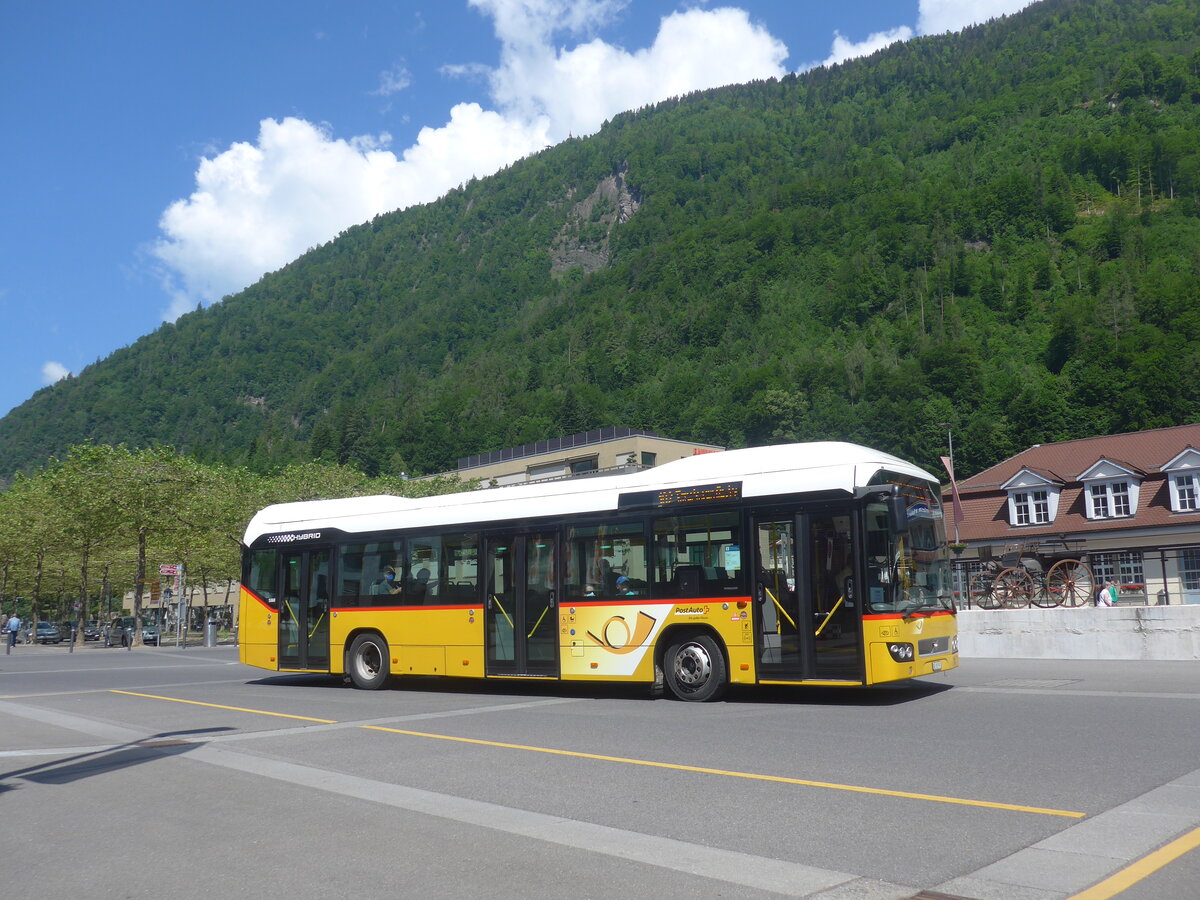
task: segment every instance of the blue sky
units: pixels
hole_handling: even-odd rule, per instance
[[[692,90],[791,72],[872,51],[895,40],[953,30],[1025,7],[1031,0],[728,0],[726,4],[675,0],[297,0],[285,3],[176,0],[7,0],[0,9],[0,172],[0,329],[0,416],[58,378],[76,372],[194,307],[219,300],[378,212],[434,200],[448,189],[571,135],[591,134],[614,113]]]

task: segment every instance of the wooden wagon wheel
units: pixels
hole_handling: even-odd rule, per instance
[[[1066,559],[1053,564],[1047,575],[1047,590],[1051,596],[1057,597],[1061,605],[1071,607],[1090,606],[1094,591],[1094,577],[1089,567],[1080,560]]]
[[[1004,570],[996,577],[994,591],[999,603],[1006,608],[1011,609],[1029,607],[1034,589],[1033,580],[1023,568],[1011,567]]]
[[[991,571],[985,569],[976,572],[971,576],[968,585],[970,603],[979,608],[992,610],[1001,608],[995,593],[995,577]]]
[[[1041,573],[1031,574],[1033,589],[1031,599],[1034,605],[1043,608],[1052,608],[1058,606],[1062,600],[1050,590],[1048,578]]]

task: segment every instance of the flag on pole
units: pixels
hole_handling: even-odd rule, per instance
[[[953,469],[949,457],[941,456],[941,460],[949,476],[952,491],[953,507],[953,522],[955,526],[960,525],[964,519],[963,511]]]

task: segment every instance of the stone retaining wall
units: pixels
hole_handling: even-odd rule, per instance
[[[960,610],[958,617],[960,653],[963,658],[1003,658],[1162,660],[1200,660],[1200,605],[1183,606],[1135,606],[1002,610]]]

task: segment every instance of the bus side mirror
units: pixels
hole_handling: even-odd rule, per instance
[[[890,529],[895,534],[903,534],[909,532],[909,523],[907,513],[907,505],[904,497],[893,495],[887,499]]]

